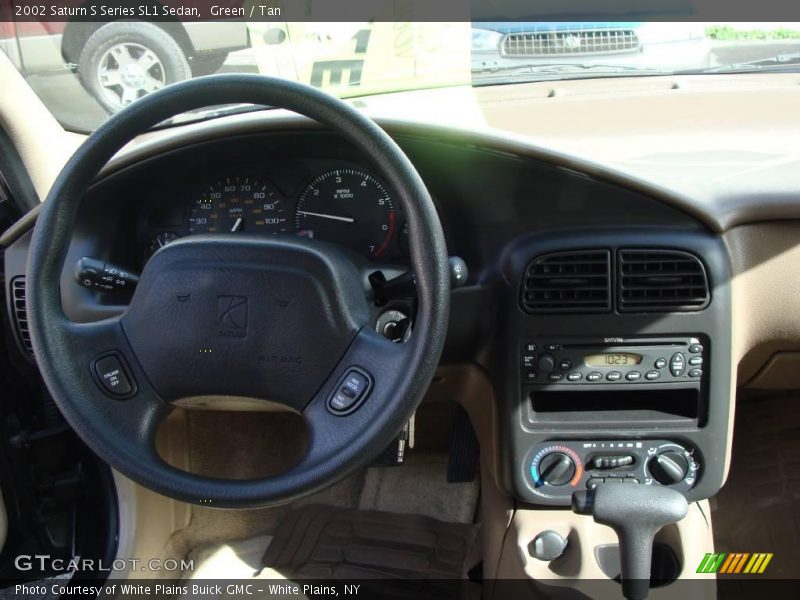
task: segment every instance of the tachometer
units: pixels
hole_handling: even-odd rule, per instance
[[[375,177],[360,170],[345,168],[327,172],[314,179],[303,192],[298,201],[295,213],[295,224],[299,234],[342,244],[368,255],[378,257],[382,256],[390,245],[395,229],[395,210],[388,191]]]
[[[195,201],[191,209],[188,229],[191,234],[237,232],[276,234],[286,232],[288,225],[287,214],[279,194],[269,182],[242,176],[225,178],[208,187]]]

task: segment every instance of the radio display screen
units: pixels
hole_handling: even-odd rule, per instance
[[[637,365],[641,363],[643,357],[639,354],[631,353],[602,353],[600,354],[594,354],[584,357],[584,361],[587,366],[596,367],[605,367],[618,366]]]

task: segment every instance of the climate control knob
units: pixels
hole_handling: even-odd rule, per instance
[[[547,484],[554,486],[561,486],[571,481],[575,474],[575,464],[571,458],[565,454],[560,452],[553,452],[543,457],[539,463],[538,469],[542,481]]]
[[[679,452],[672,450],[667,450],[652,457],[648,463],[648,469],[653,478],[659,483],[663,485],[671,485],[680,482],[686,477],[689,468],[689,464],[686,458]]]

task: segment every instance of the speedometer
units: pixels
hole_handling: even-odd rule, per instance
[[[208,233],[243,232],[261,234],[276,234],[286,232],[288,225],[287,212],[282,203],[282,199],[274,187],[268,182],[244,176],[224,178],[211,185],[195,200],[190,212],[188,231],[193,234]]]
[[[385,253],[391,242],[395,229],[395,210],[388,191],[374,176],[359,170],[344,168],[327,172],[314,179],[303,192],[298,201],[295,213],[295,224],[299,234],[342,244],[370,256],[380,257]]]

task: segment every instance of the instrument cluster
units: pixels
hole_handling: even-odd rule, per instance
[[[346,246],[374,260],[392,261],[408,255],[407,226],[399,211],[387,186],[374,175],[359,167],[341,166],[321,172],[313,177],[295,194],[286,194],[268,178],[255,173],[239,173],[212,177],[188,199],[184,217],[178,227],[157,227],[158,231],[149,231],[143,255],[146,260],[162,247],[184,235],[217,234],[294,235],[324,240]]]

